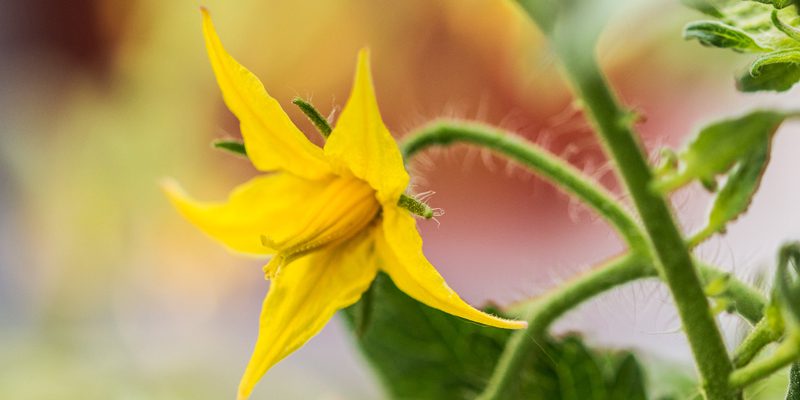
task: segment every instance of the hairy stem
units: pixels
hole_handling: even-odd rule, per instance
[[[728,385],[728,378],[733,368],[717,324],[712,314],[699,277],[685,242],[675,223],[668,203],[662,195],[650,189],[653,175],[632,128],[631,113],[620,106],[600,70],[594,56],[594,50],[572,42],[567,31],[561,36],[555,34],[553,41],[569,81],[585,106],[589,118],[595,126],[608,152],[617,165],[617,169],[629,191],[650,239],[658,262],[663,267],[663,276],[671,292],[694,356],[701,378],[705,395],[710,399],[739,399],[740,395]]]
[[[401,144],[401,149],[407,160],[429,147],[467,143],[485,147],[521,163],[557,184],[563,184],[563,189],[583,200],[611,222],[628,242],[643,244],[640,230],[633,220],[611,197],[605,190],[587,181],[578,170],[533,145],[522,143],[511,134],[482,124],[447,120],[440,120],[427,125],[413,134]],[[530,339],[531,332],[544,333],[553,321],[576,305],[615,286],[633,280],[657,274],[650,261],[645,271],[630,267],[608,268],[612,270],[607,275],[601,268],[581,277],[550,294],[554,300],[541,299],[535,304],[544,305],[560,304],[562,306],[549,309],[538,305],[529,319],[529,330],[517,333],[509,342],[484,394],[481,399],[500,399],[504,388],[512,381],[520,361],[533,343]],[[732,278],[729,283],[728,296],[735,301],[737,312],[755,325],[762,317],[766,301],[761,294],[738,280]],[[707,264],[699,263],[698,267],[705,282],[725,275],[725,273]],[[586,297],[577,298],[574,303],[565,301],[564,293],[570,294],[579,291]],[[608,285],[608,275],[615,276],[613,285]],[[592,291],[581,291],[581,287],[594,287]],[[620,274],[619,270],[633,272]],[[602,282],[591,282],[597,278]]]
[[[776,349],[774,353],[768,358],[759,360],[751,363],[744,367],[733,372],[730,377],[730,386],[738,388],[742,388],[746,386],[771,375],[781,369],[799,360],[800,360],[800,335],[796,332],[784,340]]]
[[[769,319],[765,318],[759,322],[734,352],[733,362],[735,367],[740,368],[749,363],[765,347],[769,344],[780,339],[783,333],[782,330],[777,329]]]
[[[445,146],[460,143],[471,143],[491,150],[525,166],[552,182],[556,187],[569,193],[582,200],[608,221],[619,233],[634,251],[647,253],[648,245],[640,228],[627,212],[616,202],[608,191],[588,179],[576,168],[545,150],[532,143],[527,142],[515,135],[497,128],[478,123],[450,120],[441,120],[433,122],[418,130],[401,144],[401,151],[406,159],[427,148],[435,146]]]
[[[564,285],[560,286],[529,306],[527,313],[528,328],[513,333],[495,367],[494,372],[487,386],[477,400],[494,400],[503,398],[505,391],[518,378],[520,366],[531,347],[535,345],[535,339],[542,336],[556,319],[583,302],[616,286],[641,278],[656,276],[656,271],[646,259],[633,255],[627,255],[613,260],[604,265],[594,269]]]
[[[753,325],[758,324],[764,316],[764,311],[767,303],[767,299],[755,289],[731,276],[728,285],[726,296],[734,301],[736,312]],[[704,284],[728,274],[729,274],[698,260],[696,264]]]

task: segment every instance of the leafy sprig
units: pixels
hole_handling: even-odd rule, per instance
[[[757,54],[758,56],[751,64],[748,70],[737,77],[737,87],[743,92],[766,91],[786,91],[800,80],[800,18],[793,0],[769,0],[753,1],[731,0],[683,0],[687,5],[715,19],[703,20],[690,23],[683,29],[685,39],[698,40],[702,45],[729,49],[737,52]]]

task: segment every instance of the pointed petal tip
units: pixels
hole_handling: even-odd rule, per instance
[[[360,63],[364,61],[369,62],[370,56],[370,48],[367,46],[365,46],[360,49],[358,53],[358,57],[359,63]]]
[[[507,326],[506,325],[507,329],[511,329],[516,330],[525,329],[528,327],[528,323],[524,321],[511,320],[507,320],[506,322]]]
[[[211,53],[212,51],[216,51],[213,47],[213,42],[218,41],[216,31],[208,9],[201,5],[200,10],[202,18],[202,26],[204,38],[206,45],[207,50]]]
[[[254,381],[251,378],[250,379],[247,370],[244,375],[241,379],[237,391],[237,400],[247,400],[249,399],[256,384],[258,380]]]
[[[202,17],[204,27],[212,25],[212,23],[209,9],[208,8],[204,6],[200,6],[199,9],[200,12]]]
[[[494,315],[486,313],[477,309],[472,309],[478,313],[471,315],[462,315],[461,317],[484,325],[502,329],[517,330],[528,328],[528,323],[525,321],[507,319]]]
[[[164,177],[159,180],[158,184],[161,190],[171,199],[177,197],[185,197],[185,193],[180,185],[174,178],[168,177]]]
[[[358,85],[359,81],[359,78],[366,78],[368,85],[370,90],[374,90],[372,87],[372,82],[370,54],[371,54],[369,47],[362,47],[358,53],[356,75],[355,81],[355,85]]]

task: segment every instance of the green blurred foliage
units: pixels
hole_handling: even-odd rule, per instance
[[[800,20],[795,7],[788,7],[793,0],[765,0],[753,1],[731,0],[684,0],[685,4],[719,20],[692,22],[685,27],[683,36],[687,39],[697,39],[702,45],[729,49],[739,52],[747,52],[761,54],[751,65],[749,71],[740,75],[737,82],[739,90],[746,92],[761,91],[787,91],[800,79],[800,66],[797,62],[800,58]]]
[[[346,310],[345,315],[358,333],[357,342],[377,372],[393,399],[438,400],[472,399],[481,392],[512,332],[478,325],[425,306],[401,292],[386,274],[380,274],[370,289],[369,301],[362,301]],[[552,400],[559,399],[589,400],[646,399],[644,373],[633,355],[627,352],[597,352],[586,347],[578,336],[568,336],[557,340],[547,337],[529,339],[537,342],[537,350],[528,355],[508,398]],[[371,316],[365,323],[362,316],[366,313]]]

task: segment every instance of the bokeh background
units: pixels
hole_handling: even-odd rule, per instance
[[[232,187],[256,173],[246,162],[209,148],[211,139],[238,136],[237,122],[224,107],[203,48],[198,6],[209,7],[228,51],[257,74],[307,134],[313,129],[289,102],[295,95],[309,99],[326,114],[339,110],[349,91],[357,48],[370,45],[379,100],[386,122],[398,138],[440,116],[474,119],[508,128],[552,150],[614,189],[617,185],[588,127],[561,80],[553,58],[535,30],[508,0],[322,1],[222,0],[186,1],[29,0],[0,2],[0,243],[0,399],[231,399],[255,339],[259,307],[268,287],[257,260],[232,255],[193,228],[172,210],[157,186],[160,178],[175,177],[200,198],[222,199]],[[436,190],[430,204],[447,210],[440,224],[420,222],[427,255],[460,293],[476,305],[490,300],[504,304],[527,299],[623,250],[619,240],[592,213],[522,169],[474,149],[456,148],[426,153],[413,163],[415,191]],[[697,16],[674,1],[639,0],[621,3],[601,43],[601,59],[623,99],[645,117],[640,126],[649,149],[678,144],[701,122],[757,105],[796,107],[797,94],[743,96],[733,89],[733,75],[744,68],[748,60],[681,40],[681,25]],[[798,126],[790,123],[778,134],[770,167],[749,214],[730,228],[728,235],[701,247],[699,253],[754,282],[768,269],[780,241],[800,237]],[[666,292],[659,285],[642,283],[625,287],[582,307],[557,325],[556,331],[579,330],[595,345],[631,348],[677,370],[690,371],[686,346]],[[264,377],[253,398],[296,399],[377,399],[383,395],[338,320]],[[693,187],[676,195],[675,202],[687,230],[700,226],[708,196]],[[729,338],[742,334],[735,318],[722,318]]]

